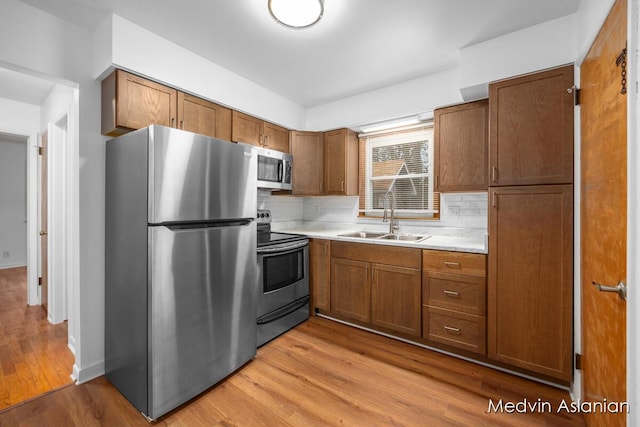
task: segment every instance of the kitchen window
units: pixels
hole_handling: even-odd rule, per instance
[[[438,218],[439,194],[434,192],[434,180],[433,167],[434,152],[433,127],[430,125],[406,130],[360,135],[360,204],[359,209],[362,216],[382,217],[384,209],[384,196],[389,191],[393,192],[396,217],[430,219]]]

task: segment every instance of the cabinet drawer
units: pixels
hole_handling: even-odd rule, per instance
[[[424,338],[476,353],[482,354],[486,354],[486,318],[482,316],[477,316],[424,305],[423,308],[423,332]]]
[[[427,271],[423,271],[423,304],[482,316],[486,315],[486,282],[484,278]]]
[[[486,255],[480,254],[431,250],[423,250],[423,269],[433,271],[481,277],[486,277]]]

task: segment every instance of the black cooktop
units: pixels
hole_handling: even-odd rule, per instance
[[[257,217],[257,247],[262,247],[279,244],[305,240],[305,236],[275,232],[271,232],[271,215],[269,210],[259,210]]]

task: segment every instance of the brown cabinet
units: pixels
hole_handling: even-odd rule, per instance
[[[291,153],[294,157],[292,176],[293,188],[292,194],[297,195],[322,195],[323,191],[324,149],[322,133],[314,132],[292,131],[290,147]]]
[[[370,263],[362,261],[337,258],[331,257],[331,312],[348,319],[353,319],[365,323],[370,323],[371,319],[371,286],[370,275],[371,267]]]
[[[331,292],[330,283],[330,270],[331,266],[330,253],[330,240],[310,239],[309,251],[310,267],[309,266],[310,275],[311,314],[315,313],[316,309],[327,311],[331,310],[330,303],[330,296]]]
[[[334,241],[331,245],[331,313],[347,320],[354,320],[375,327],[420,337],[421,332],[421,253],[419,249],[390,246],[373,245]]]
[[[247,114],[242,113],[234,110],[232,114],[232,141],[250,144],[283,152],[289,152],[289,130],[285,128],[265,121]]]
[[[488,145],[489,108],[488,99],[472,102],[434,110],[434,172],[437,192],[457,191],[486,190],[488,186]]]
[[[371,324],[417,337],[421,336],[421,274],[419,269],[391,266],[377,263],[372,265],[371,318]]]
[[[489,152],[490,186],[554,184],[573,183],[573,143],[574,111],[573,94],[566,90],[573,86],[574,78],[573,66],[567,66],[489,84],[490,124]]]
[[[231,141],[231,109],[226,108],[211,102],[179,91],[177,96],[178,104],[177,110],[178,114],[178,128],[192,132],[209,136],[227,141]]]
[[[205,135],[229,141],[231,140],[231,110],[206,100],[181,92],[169,87],[143,78],[121,70],[116,70],[102,81],[102,134],[110,136],[118,136],[154,124],[178,128]]]
[[[544,186],[498,187],[490,189],[489,230],[488,333],[488,355],[492,359],[567,382],[571,379],[572,372],[573,238],[573,185],[545,185]]]
[[[349,129],[339,129],[323,133],[324,143],[324,193],[328,195],[358,195],[358,138],[356,133]]]
[[[102,81],[102,134],[110,136],[117,136],[154,124],[172,127],[176,127],[177,111],[177,90],[120,70],[116,70]]]
[[[422,292],[423,312],[423,338],[479,354],[486,354],[486,255],[476,254],[428,250],[423,250],[423,288]]]

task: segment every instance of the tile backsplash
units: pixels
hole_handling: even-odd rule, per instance
[[[287,222],[304,221],[353,223],[366,221],[371,223],[371,219],[363,220],[358,218],[358,197],[333,196],[311,197],[278,196],[272,195],[267,191],[261,191],[258,195],[258,208],[271,210],[274,222]],[[476,192],[472,193],[441,193],[441,213],[439,221],[428,222],[429,227],[433,226],[487,229],[488,221],[488,192]],[[413,223],[425,225],[425,221],[400,220],[404,223]]]

